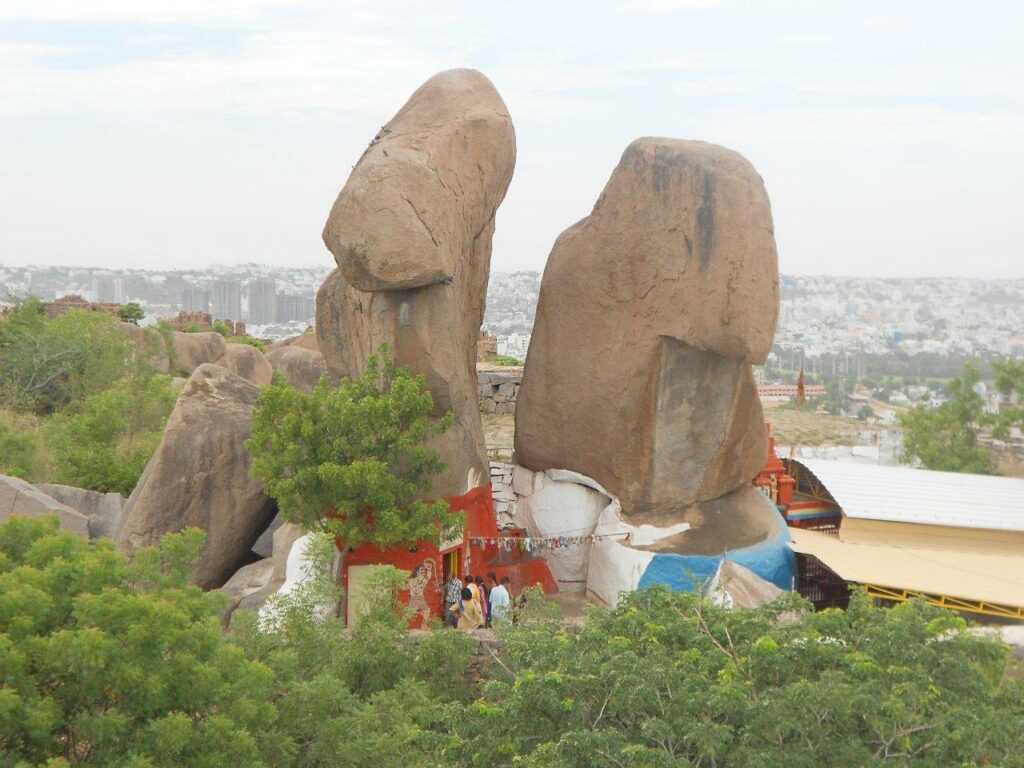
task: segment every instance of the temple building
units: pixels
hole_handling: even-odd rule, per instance
[[[1024,483],[1023,479],[922,470],[904,466],[882,466],[814,460],[779,459],[773,452],[765,469],[754,482],[773,499],[788,523],[798,567],[797,589],[818,607],[846,607],[850,585],[862,585],[880,602],[899,602],[923,595],[932,604],[980,616],[1024,620]]]

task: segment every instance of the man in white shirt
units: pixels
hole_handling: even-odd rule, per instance
[[[506,576],[502,578],[501,583],[492,589],[490,595],[491,613],[492,623],[496,624],[508,621],[511,604],[511,598],[508,590],[510,583],[510,578]]]

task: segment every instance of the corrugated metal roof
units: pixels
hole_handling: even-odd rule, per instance
[[[845,542],[830,534],[793,528],[791,547],[797,552],[813,555],[845,580],[855,582],[1001,604],[1015,607],[1024,605],[1024,556],[1001,555],[905,546],[893,546],[886,543],[872,544]]]
[[[794,459],[796,463],[808,470],[818,479],[848,517],[956,527],[1024,531],[1024,479],[923,470],[902,466],[883,466],[852,463]]]

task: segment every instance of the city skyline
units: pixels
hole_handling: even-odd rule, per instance
[[[0,264],[206,265],[214,262],[333,266],[319,236],[331,204],[369,140],[423,81],[440,69],[470,65],[490,76],[507,104],[517,132],[518,162],[508,196],[498,211],[492,266],[499,270],[541,270],[557,235],[589,212],[627,143],[641,135],[707,140],[742,152],[763,176],[773,208],[781,271],[787,274],[1024,277],[1024,232],[1016,224],[1024,199],[1018,180],[1024,167],[1024,21],[1013,3],[987,3],[984,10],[949,2],[780,3],[761,8],[724,0],[617,0],[578,6],[535,3],[482,7],[460,2],[427,12],[411,2],[383,9],[303,0],[269,0],[243,5],[228,0],[76,3],[65,0],[13,0],[0,8],[0,141],[15,148],[0,179]]]

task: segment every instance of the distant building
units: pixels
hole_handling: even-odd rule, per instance
[[[276,297],[276,322],[306,321],[315,317],[316,312],[315,299],[311,296],[281,294]]]
[[[96,301],[102,303],[109,303],[124,304],[125,300],[124,279],[111,276],[101,276],[93,279],[93,291]]]
[[[525,360],[526,355],[529,345],[531,334],[513,333],[507,336],[498,336],[498,354],[513,357],[519,360]]]
[[[276,319],[276,281],[272,278],[255,278],[249,281],[248,290],[248,319],[250,323],[261,324],[273,323]]]
[[[212,315],[214,319],[237,320],[241,319],[241,284],[239,280],[222,279],[214,282],[212,293]]]
[[[182,312],[208,314],[210,313],[210,291],[193,286],[184,289],[182,294],[181,309]]]

